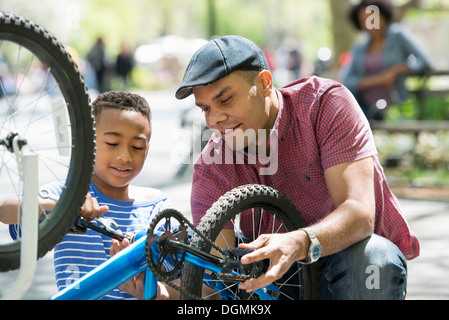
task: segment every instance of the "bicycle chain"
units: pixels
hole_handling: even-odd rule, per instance
[[[165,209],[157,214],[150,224],[147,234],[147,239],[151,237],[154,235],[154,230],[161,218],[165,216],[169,211],[182,223],[182,227],[188,226],[188,227],[216,250],[222,254],[225,254],[223,250],[207,237],[200,231],[183,215],[179,211],[172,209]],[[151,270],[156,276],[159,280],[167,284],[167,285],[193,300],[201,300],[201,298],[188,292],[184,290],[180,287],[172,282],[174,280],[172,277],[168,277],[156,268],[154,268],[153,263],[149,262],[148,265]],[[147,240],[146,251],[146,257],[148,263],[148,259],[151,259],[151,253],[150,255],[151,246],[148,245],[148,240]]]

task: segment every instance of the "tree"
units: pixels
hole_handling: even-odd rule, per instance
[[[350,23],[348,19],[348,14],[347,14],[351,4],[351,0],[329,0],[332,18],[333,41],[334,51],[334,55],[337,60],[333,62],[338,64],[338,59],[340,55],[349,50],[356,37],[356,32],[354,28]]]
[[[216,17],[215,0],[206,0],[207,2],[208,22],[208,32],[209,38],[211,38],[217,34],[216,31]]]

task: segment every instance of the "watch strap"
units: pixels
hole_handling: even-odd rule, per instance
[[[321,245],[316,236],[315,232],[310,227],[307,227],[299,229],[302,230],[308,235],[310,241],[310,245],[308,251],[308,256],[306,261],[299,261],[300,263],[305,264],[310,264],[317,261],[319,258],[321,254]],[[318,246],[319,250],[319,256],[314,258],[313,251],[314,253],[314,251]]]

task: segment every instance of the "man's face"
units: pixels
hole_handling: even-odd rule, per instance
[[[234,73],[210,85],[194,88],[193,92],[197,106],[201,108],[205,115],[206,122],[209,128],[220,134],[230,147],[237,151],[246,148],[251,144],[266,143],[258,140],[258,133],[260,129],[268,130],[267,136],[274,123],[275,116],[270,111],[270,107],[266,100],[268,91],[263,89],[263,83],[260,79],[260,73],[256,78],[253,85],[235,71]]]

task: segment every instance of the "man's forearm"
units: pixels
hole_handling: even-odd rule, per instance
[[[368,210],[366,208],[363,204],[353,200],[348,200],[342,204],[333,212],[317,224],[311,226],[315,233],[322,247],[322,256],[329,255],[340,251],[362,240],[371,235],[374,229],[374,214]]]
[[[329,255],[340,251],[355,243],[359,242],[367,237],[373,232],[375,215],[375,203],[374,186],[373,159],[369,157],[360,160],[335,166],[325,171],[326,183],[335,208],[327,217],[312,226],[322,246],[322,255]]]

